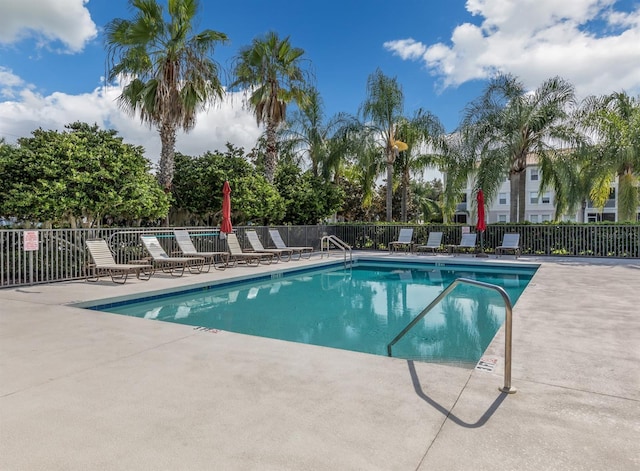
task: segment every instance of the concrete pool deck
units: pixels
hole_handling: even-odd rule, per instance
[[[475,470],[640,470],[640,260],[598,260],[522,257],[518,260],[542,264],[514,309],[512,384],[518,391],[510,396],[497,391],[503,380],[504,327],[499,331],[484,356],[498,361],[493,372],[396,359],[173,324],[79,309],[68,304],[202,283],[322,262],[317,255],[310,260],[253,268],[240,267],[179,278],[159,274],[146,282],[134,279],[117,286],[105,278],[98,283],[70,282],[0,290],[0,470]],[[439,255],[418,257],[425,261],[486,261]]]

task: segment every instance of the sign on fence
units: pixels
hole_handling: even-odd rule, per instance
[[[39,235],[38,231],[23,231],[24,245],[24,251],[37,251],[39,248]]]

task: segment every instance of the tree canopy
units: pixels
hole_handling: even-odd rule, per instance
[[[536,90],[528,91],[516,77],[501,74],[489,82],[482,95],[468,105],[460,128],[447,136],[438,118],[422,108],[411,117],[404,116],[401,84],[377,70],[368,77],[367,94],[358,117],[339,114],[325,121],[320,94],[304,81],[300,61],[303,53],[272,33],[244,48],[236,64],[234,85],[247,85],[258,121],[267,123],[267,130],[248,153],[228,142],[226,151],[208,151],[198,157],[176,154],[171,187],[157,185],[141,147],[125,144],[116,132],[81,123],[69,124],[64,132],[38,129],[12,146],[0,138],[0,177],[5,184],[0,199],[0,216],[56,225],[139,223],[154,223],[170,214],[174,225],[215,225],[220,224],[223,181],[231,182],[233,224],[315,224],[335,215],[340,220],[374,221],[400,219],[404,222],[447,220],[454,213],[463,197],[482,188],[489,205],[498,192],[511,191],[511,222],[525,221],[526,185],[542,194],[550,188],[555,206],[555,220],[567,215],[586,215],[587,208],[611,207],[611,196],[615,190],[617,220],[636,220],[639,200],[640,101],[620,91],[603,97],[590,97],[577,107],[572,85],[557,76],[543,82]],[[124,72],[136,62],[126,54],[136,55],[130,22],[114,19],[111,32],[124,43],[112,46],[123,54],[111,72]],[[139,76],[141,100],[127,102],[151,122],[165,112],[140,107],[162,87],[151,74],[143,81]],[[130,0],[139,9],[138,26],[153,29],[149,19],[162,12],[154,0]],[[186,21],[198,3],[194,0],[169,0],[169,11]],[[446,175],[443,184],[422,181],[423,170],[436,166]],[[299,99],[291,120],[283,122],[287,100]],[[183,107],[179,124],[183,126],[193,125],[192,116]],[[527,183],[526,168],[535,164],[540,174]],[[169,92],[188,98],[188,88]],[[184,30],[175,39],[187,42]],[[154,82],[155,93],[145,88]],[[180,3],[189,11],[175,10]],[[273,172],[273,182],[263,175]],[[386,183],[380,180],[386,167]],[[161,30],[173,22],[156,26]]]
[[[286,204],[286,212],[282,221],[288,224],[317,224],[338,211],[342,206],[344,195],[344,191],[335,184],[314,175],[312,171],[303,172],[296,166],[292,164],[282,164],[276,174],[275,185]]]
[[[132,225],[146,219],[155,220],[167,214],[170,202],[150,172],[150,163],[144,156],[142,147],[125,144],[115,131],[100,130],[97,125],[76,122],[67,126],[64,132],[36,129],[31,137],[19,139],[16,147],[0,143],[0,178],[3,182],[4,190],[0,196],[0,214],[23,220],[54,224],[69,224],[74,228],[80,220],[85,219],[89,225],[98,224],[106,217],[123,220]]]
[[[640,202],[639,186],[640,178],[640,97],[634,98],[623,92],[617,92],[601,97],[592,96],[586,99],[583,109],[583,125],[596,136],[588,160],[589,167],[596,169],[589,195],[596,207],[603,208],[609,196],[611,187],[617,176],[618,182],[618,221],[632,221],[636,219],[637,209]]]
[[[198,157],[193,157],[176,154],[176,174],[173,191],[175,203],[174,208],[177,217],[187,223],[218,225],[221,219],[222,197],[222,187],[225,180],[229,181],[232,191],[232,223],[242,225],[250,222],[264,224],[280,222],[285,214],[285,202],[274,187],[266,181],[245,158],[243,150],[229,145],[225,154],[208,152]]]

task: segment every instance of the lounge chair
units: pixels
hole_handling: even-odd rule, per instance
[[[516,258],[521,254],[520,244],[519,243],[520,237],[520,233],[504,233],[502,244],[495,249],[496,256],[500,256],[506,252],[513,252]]]
[[[398,240],[389,243],[389,251],[390,253],[395,250],[397,251],[400,247],[404,247],[407,251],[412,252],[414,243],[413,242],[413,228],[402,228],[399,233]]]
[[[466,233],[462,235],[460,244],[456,245],[448,245],[447,247],[449,253],[453,253],[468,249],[476,250],[476,246],[477,234],[475,233]]]
[[[134,263],[120,264],[115,261],[106,241],[102,239],[86,240],[86,246],[93,261],[87,268],[86,276],[86,280],[94,282],[99,280],[100,276],[110,276],[114,283],[124,284],[129,274],[134,273],[138,279],[147,281],[153,273],[153,266],[148,263]]]
[[[202,272],[205,260],[204,257],[195,256],[191,257],[170,257],[161,246],[156,236],[148,235],[142,235],[140,238],[150,256],[155,267],[160,269],[165,272],[177,277],[183,275],[186,267],[192,273],[198,273]]]
[[[272,249],[268,249],[264,248],[264,247],[259,239],[257,232],[253,230],[246,230],[245,234],[254,252],[261,253],[270,253],[275,255],[279,260],[284,261],[290,261],[292,256],[293,250],[291,249],[277,249],[279,248]]]
[[[285,244],[278,230],[274,229],[269,229],[269,233],[272,240],[277,249],[288,249],[292,250],[294,255],[298,253],[298,259],[299,259],[306,255],[306,258],[310,258],[314,250],[314,248],[310,246],[304,246],[290,247]]]
[[[195,247],[187,230],[174,230],[175,238],[183,257],[204,257],[207,268],[205,272],[209,272],[211,265],[216,269],[223,270],[229,265],[229,253],[225,251],[223,252],[199,252]],[[215,263],[218,259],[218,264]]]
[[[443,232],[430,232],[428,238],[426,245],[417,245],[415,248],[416,252],[425,251],[431,251],[434,255],[440,250],[442,242]]]
[[[242,249],[235,233],[229,233],[226,237],[227,244],[230,254],[230,260],[256,266],[262,263],[267,264],[271,264],[275,256],[273,253],[257,252],[244,252]]]

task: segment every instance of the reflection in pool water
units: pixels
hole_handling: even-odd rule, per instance
[[[535,268],[518,268],[455,266],[437,267],[425,264],[392,267],[362,264],[350,269],[333,269],[281,277],[266,281],[238,284],[164,298],[132,303],[100,310],[165,321],[381,355],[386,355],[386,345],[446,287],[456,278],[463,277],[498,285],[506,289],[514,305],[535,272]],[[430,361],[476,364],[504,321],[505,310],[502,298],[498,293],[473,286],[460,285],[394,346],[394,356]]]

